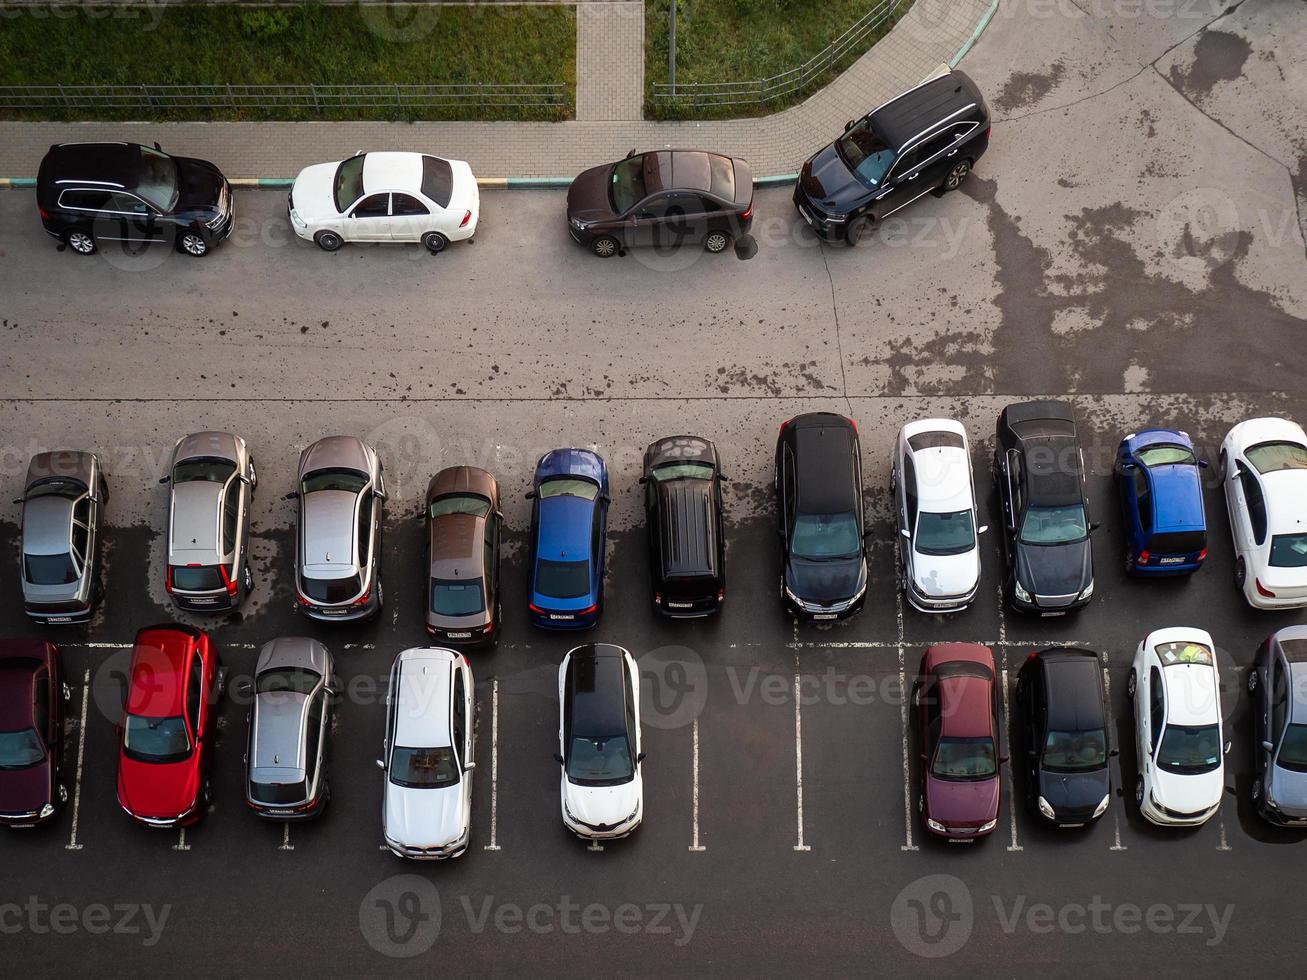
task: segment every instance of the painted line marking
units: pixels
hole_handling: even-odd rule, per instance
[[[90,668],[84,671],[78,738],[78,750],[76,766],[72,821],[70,837],[66,850],[81,850],[83,846],[77,842],[77,835],[80,806],[81,787],[85,753],[87,718],[89,699]]]
[[[497,840],[497,764],[499,685],[497,676],[492,682],[491,725],[491,813],[490,842],[482,848],[485,850],[496,851],[500,850]]]
[[[296,848],[290,842],[290,823],[283,823],[283,841],[277,850],[286,851],[292,851]]]
[[[688,849],[692,852],[701,852],[707,849],[700,842],[699,807],[699,791],[700,787],[699,776],[699,722],[697,716],[692,723],[692,842]]]
[[[1229,845],[1226,832],[1226,828],[1223,816],[1218,819],[1220,834],[1220,842],[1216,850],[1227,852],[1232,850],[1232,847]]]
[[[793,848],[796,852],[806,852],[812,849],[805,844],[804,831],[803,769],[802,754],[802,728],[800,690],[801,679],[799,669],[798,652],[796,648],[795,659],[794,687],[796,766],[796,804],[797,842]],[[794,630],[797,638],[797,622]]]
[[[1011,691],[1009,686],[1005,620],[1003,609],[1003,593],[1001,585],[999,591],[999,629],[1000,643],[1004,644],[1001,649],[1001,670],[1005,734],[1005,740],[1009,742],[1009,753],[1011,733],[1010,712]],[[1008,785],[1009,815],[1011,842],[1007,847],[1008,852],[1019,852],[1023,850],[1019,842],[1017,823],[1015,793],[1015,782],[1010,762],[1006,769],[1006,777]]]
[[[797,641],[786,646],[795,649],[896,649],[900,644],[896,641],[813,641]],[[1044,648],[1056,646],[1092,646],[1088,641],[1071,639],[1041,640],[1015,640],[1009,641],[1001,638],[997,640],[987,640],[983,639],[968,641],[998,649],[1009,648]],[[913,641],[912,646],[924,648],[958,641],[957,640]]]
[[[603,852],[605,847],[596,840],[592,840],[586,850],[593,852]]]
[[[1110,851],[1124,851],[1129,848],[1121,843],[1121,829],[1119,808],[1112,807],[1114,820],[1114,839]],[[1106,702],[1109,706],[1109,716],[1111,701],[1111,686],[1106,654],[1104,653],[1099,655],[1102,663],[1102,670]],[[1121,785],[1119,761],[1117,767],[1117,784]]]
[[[179,834],[178,843],[172,846],[172,849],[176,851],[190,851],[192,846],[186,843],[186,828],[182,826],[179,830]]]
[[[903,851],[918,851],[913,838],[913,821],[911,801],[912,791],[909,746],[909,727],[908,710],[909,690],[907,686],[905,660],[905,628],[902,593],[901,589],[896,591],[897,656],[900,698],[900,710],[904,796],[905,844],[900,846]],[[895,545],[895,555],[896,569],[900,567],[900,546],[896,538]]]

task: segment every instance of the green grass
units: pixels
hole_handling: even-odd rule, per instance
[[[311,5],[273,8],[189,5],[119,9],[71,7],[51,15],[51,8],[0,10],[0,85],[87,84],[379,84],[561,83],[568,87],[564,108],[481,107],[399,108],[392,106],[335,109],[145,108],[0,110],[0,118],[53,119],[557,119],[573,115],[575,86],[575,15],[571,6],[455,6],[403,8]]]
[[[756,81],[797,67],[821,51],[874,7],[877,0],[680,0],[677,9],[677,84],[693,82],[712,83]],[[672,103],[653,101],[653,84],[668,82],[668,38],[669,0],[646,0],[646,114],[651,118],[676,119],[751,116],[769,114],[801,101],[850,65],[893,26],[911,6],[910,0],[901,4],[894,17],[875,29],[831,70],[822,74],[801,90],[763,104],[753,103],[724,106],[697,106],[687,99]]]

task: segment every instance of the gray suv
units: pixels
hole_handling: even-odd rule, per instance
[[[1269,636],[1260,647],[1246,683],[1253,700],[1254,732],[1254,780],[1252,786],[1253,803],[1259,815],[1271,823],[1286,827],[1307,827],[1307,626],[1298,625],[1283,628]]]
[[[296,589],[298,609],[312,618],[325,621],[369,619],[380,611],[383,599],[380,578],[381,535],[385,494],[382,468],[375,451],[353,436],[329,436],[304,449],[299,461],[297,488],[285,498],[298,501],[296,564]]]
[[[35,620],[51,624],[83,623],[90,620],[99,597],[99,531],[109,492],[99,458],[90,452],[60,451],[37,454],[30,462],[22,497],[14,502],[22,505],[21,579],[26,613]]]
[[[242,437],[222,432],[202,432],[183,437],[175,446],[170,473],[159,481],[170,486],[166,588],[176,607],[197,612],[219,612],[237,608],[254,585],[249,560],[249,529],[252,498],[258,480],[254,464]]]
[[[253,685],[246,683],[240,693],[253,697],[248,734],[246,802],[258,815],[271,819],[298,820],[317,816],[330,799],[326,760],[333,699],[337,692],[331,654],[319,641],[302,637],[278,638],[264,645],[258,658]]]

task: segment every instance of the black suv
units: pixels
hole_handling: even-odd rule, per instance
[[[882,220],[928,192],[953,190],[960,186],[989,145],[990,115],[982,96],[973,81],[962,72],[954,71],[921,84],[889,101],[862,118],[848,123],[842,136],[803,163],[793,198],[801,215],[822,239],[855,243]]]
[[[645,487],[646,518],[654,604],[661,613],[673,617],[701,617],[717,611],[725,596],[725,541],[722,507],[720,461],[714,443],[696,436],[675,436],[658,440],[646,449],[642,482]]]
[[[861,459],[857,429],[854,421],[834,413],[820,412],[797,416],[781,425],[776,452],[775,486],[783,551],[781,591],[783,605],[795,616],[812,622],[844,619],[858,611],[864,602],[868,576],[864,547],[866,532],[863,509]]]
[[[1056,616],[1088,604],[1094,588],[1090,534],[1098,525],[1089,522],[1083,463],[1072,407],[1061,401],[1034,401],[1007,406],[1000,414],[997,425],[994,476],[1003,513],[1005,551],[1007,563],[1005,594],[1017,611]]]
[[[1111,784],[1108,759],[1113,754],[1101,663],[1096,652],[1073,648],[1054,648],[1032,653],[1020,669],[1017,685],[1017,703],[1024,731],[1027,765],[1026,796],[1030,807],[1054,825],[1062,828],[1083,826],[1103,816],[1110,804]]]
[[[102,242],[116,241],[133,250],[155,243],[166,243],[189,255],[201,256],[230,234],[234,223],[230,183],[213,164],[200,160],[170,156],[158,148],[120,142],[103,143],[70,143],[53,145],[43,159],[38,173],[37,198],[44,230],[79,254],[92,255]]]

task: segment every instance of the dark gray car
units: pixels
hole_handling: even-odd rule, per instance
[[[324,645],[308,637],[278,638],[264,645],[258,658],[253,685],[246,684],[241,693],[254,696],[250,713],[247,755],[246,803],[260,816],[281,820],[307,819],[318,815],[330,799],[326,760],[333,697],[336,692],[332,657]]]
[[[22,497],[14,502],[22,504],[21,576],[26,613],[32,618],[50,624],[84,623],[90,619],[99,596],[99,531],[108,497],[107,483],[98,457],[89,452],[60,451],[37,454],[30,462]]]
[[[1253,698],[1254,734],[1254,779],[1252,789],[1253,802],[1259,814],[1270,823],[1288,827],[1307,827],[1307,626],[1298,625],[1281,629],[1267,638],[1260,647],[1246,683]]]
[[[242,437],[222,432],[201,432],[181,438],[175,446],[170,473],[159,482],[170,485],[166,589],[177,607],[198,612],[224,612],[238,607],[254,585],[249,560],[249,529],[252,498],[258,480],[253,460]]]
[[[374,450],[353,436],[329,436],[307,447],[299,458],[297,489],[286,497],[298,501],[296,584],[298,609],[310,617],[324,621],[369,619],[381,610],[383,599],[380,578],[381,533],[385,495],[382,467]]]

